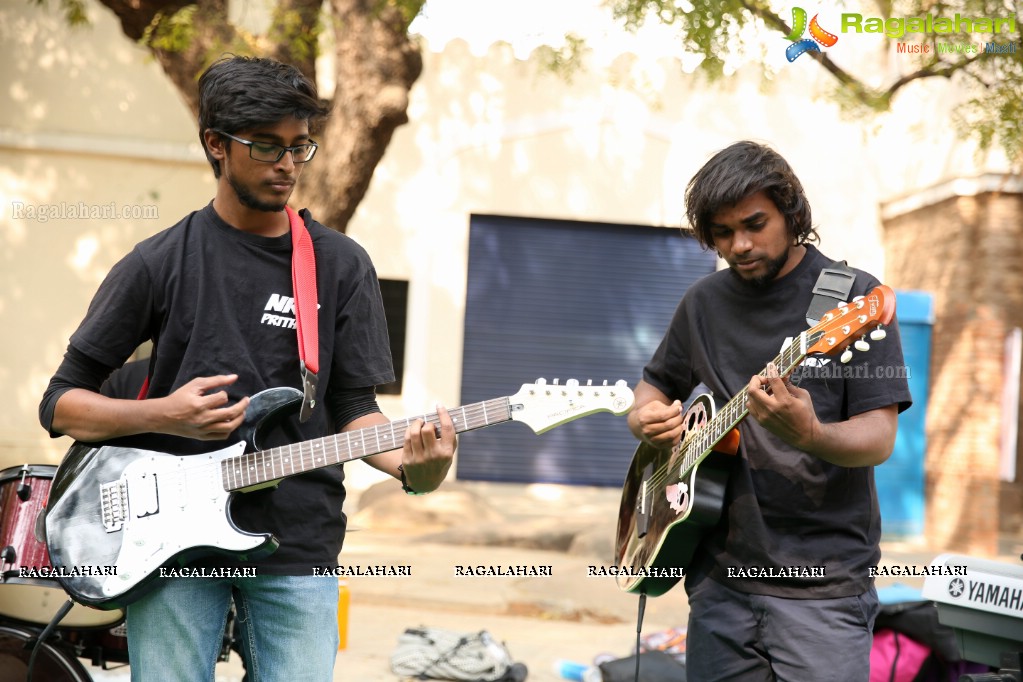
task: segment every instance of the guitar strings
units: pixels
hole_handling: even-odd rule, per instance
[[[658,487],[667,482],[673,468],[673,463],[678,464],[680,453],[682,456],[679,471],[679,480],[686,478],[692,470],[708,456],[716,444],[747,415],[748,411],[744,406],[748,397],[748,386],[744,387],[703,425],[693,431],[689,439],[683,440],[672,448],[672,455],[664,465],[658,468],[650,478],[651,483]],[[780,372],[783,377],[805,357],[799,350],[802,346],[802,339],[799,345],[793,343],[774,358],[774,364],[784,369]],[[713,441],[708,441],[705,434],[720,433],[720,437]],[[758,375],[767,378],[767,368],[765,367]],[[800,335],[808,334],[812,329]]]
[[[435,428],[440,426],[439,414],[433,413],[396,420],[389,423],[303,442],[240,455],[223,460],[221,464],[226,490],[236,490],[313,469],[363,458],[402,447],[406,430],[413,421],[421,419]],[[452,409],[450,413],[457,433],[511,420],[511,408],[509,398],[498,398]],[[326,456],[331,461],[317,463]],[[293,469],[290,473],[283,473],[287,468]],[[332,448],[333,455],[326,454]],[[296,457],[293,451],[299,449]],[[277,476],[276,470],[283,472]]]
[[[672,454],[664,464],[656,469],[649,479],[653,487],[659,487],[672,477],[671,471],[680,464],[678,456],[682,454],[678,477],[680,481],[688,477],[689,473],[709,455],[715,443],[698,446],[705,431],[721,432],[721,439],[732,429],[725,429],[723,424],[730,421],[733,426],[747,415],[745,407],[733,420],[723,418],[734,410],[734,405],[744,404],[748,393],[745,387],[737,395],[718,411],[704,424],[689,434],[689,438],[672,447]],[[766,370],[762,370],[758,375],[766,378]]]
[[[649,481],[654,488],[659,488],[673,477],[672,471],[682,455],[678,476],[679,481],[687,479],[692,471],[713,451],[713,447],[733,428],[747,416],[748,386],[745,386],[706,423],[693,431],[689,439],[684,439],[672,447],[671,456],[651,474]],[[800,334],[800,344],[792,343],[773,360],[776,367],[781,367],[780,376],[785,376],[807,357],[800,349],[811,348],[823,338],[836,331],[841,331],[850,313],[859,318],[864,305],[860,300],[854,305],[850,304],[847,311],[836,317],[829,317],[839,308],[827,313],[822,321]],[[714,442],[704,444],[698,448],[694,447],[701,441],[701,433],[720,432],[721,436]],[[734,412],[739,405],[744,406],[732,419],[724,418]],[[766,378],[768,372],[766,367],[757,375]],[[844,337],[849,338],[852,333],[845,333]],[[731,428],[724,429],[724,422]]]
[[[352,461],[402,447],[403,435],[409,424],[420,419],[436,428],[440,426],[439,415],[436,412],[392,421],[388,423],[278,447],[230,456],[220,459],[205,458],[200,455],[188,455],[175,469],[157,472],[166,485],[190,487],[188,478],[194,476],[217,476],[226,491],[233,491],[331,465]],[[472,404],[449,410],[457,433],[510,420],[512,411],[507,397]],[[370,443],[379,443],[384,432],[388,432],[395,446],[372,450]],[[332,461],[317,464],[317,457],[333,449]],[[245,484],[237,485],[232,483],[244,480]],[[233,472],[239,465],[245,468]],[[291,471],[284,474],[286,466]],[[203,461],[191,461],[193,457]]]
[[[376,426],[314,440],[279,447],[255,453],[245,453],[221,461],[225,490],[236,490],[256,485],[296,473],[293,458],[294,449],[299,447],[299,460],[303,471],[328,464],[317,464],[318,458],[333,446],[335,453],[330,464],[358,459],[401,447],[404,433],[413,420],[422,419],[436,429],[440,428],[440,416],[435,413],[394,421],[387,425]],[[448,410],[457,433],[512,420],[511,397],[502,397]],[[348,456],[341,459],[338,449],[342,435],[346,439]],[[291,467],[291,473],[276,475],[276,456],[282,472]],[[367,442],[375,441],[376,447],[371,452],[367,448]],[[588,387],[584,389],[589,390],[600,392],[600,387]],[[559,388],[554,385],[547,388],[548,393]],[[264,474],[268,464],[269,457],[270,476]],[[358,443],[352,444],[352,436],[358,436]],[[381,433],[387,445],[381,446]],[[584,395],[581,387],[579,397]],[[245,482],[239,485],[239,479]]]
[[[187,478],[194,475],[208,476],[217,473],[213,470],[218,467],[222,487],[228,491],[236,491],[326,466],[352,461],[402,447],[404,431],[418,418],[437,429],[441,426],[439,413],[434,412],[397,420],[384,424],[287,445],[215,459],[190,456],[176,468],[160,473],[167,485],[188,485]],[[510,397],[502,397],[448,409],[457,434],[463,432],[511,420],[512,409]],[[203,460],[198,462],[190,461],[194,457]]]
[[[745,418],[749,412],[745,407],[748,396],[748,386],[745,386],[730,400],[706,423],[695,430],[689,438],[672,447],[672,454],[666,463],[655,471],[650,480],[657,488],[666,483],[672,475],[672,471],[679,462],[679,455],[682,455],[678,477],[680,481],[686,479],[696,466],[701,463],[713,451],[713,447],[725,437],[727,433]],[[800,350],[802,342],[798,345],[793,343],[781,352],[773,361],[776,366],[781,368],[780,375],[785,376],[800,363],[805,356]],[[803,333],[801,337],[812,332],[818,339],[824,332],[815,327]],[[709,441],[706,434],[720,433],[719,438]],[[768,369],[766,367],[757,375],[766,378]]]

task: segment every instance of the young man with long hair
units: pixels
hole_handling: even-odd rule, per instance
[[[909,407],[911,399],[905,379],[878,378],[905,374],[874,369],[904,366],[897,325],[887,328],[887,337],[853,363],[853,371],[836,371],[838,359],[813,356],[790,378],[783,379],[772,365],[761,375],[766,364],[807,327],[807,313],[820,272],[834,263],[811,244],[817,238],[802,185],[784,158],[766,146],[744,140],[717,153],[695,174],[686,191],[686,214],[696,238],[729,265],[688,288],[661,343],[644,371],[628,421],[634,436],[657,447],[670,447],[683,434],[682,404],[701,383],[723,402],[748,387],[748,418],[740,424],[740,446],[728,480],[721,519],[701,541],[685,577],[690,609],[687,643],[687,674],[699,682],[761,680],[867,681],[873,622],[879,605],[869,569],[878,563],[881,526],[872,470],[892,454],[899,412]],[[850,298],[870,291],[879,281],[856,269]]]

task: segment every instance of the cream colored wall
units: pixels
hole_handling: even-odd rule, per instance
[[[440,53],[428,51],[423,75],[413,90],[409,124],[398,131],[348,232],[364,243],[393,244],[394,249],[373,251],[382,277],[412,276],[412,319],[408,365],[423,369],[421,381],[411,383],[405,395],[413,406],[439,395],[457,396],[460,379],[461,341],[470,214],[485,213],[679,227],[685,183],[713,152],[740,138],[753,138],[773,145],[787,156],[803,179],[822,233],[822,249],[879,273],[883,270],[877,209],[879,188],[871,159],[865,152],[866,136],[857,125],[840,120],[836,107],[816,98],[804,84],[782,79],[777,88],[784,96],[764,97],[756,72],[744,73],[709,89],[686,74],[675,60],[646,61],[624,54],[611,63],[578,75],[569,82],[516,58],[508,45],[494,45],[484,57],[475,57],[464,43],[454,40]]]
[[[902,158],[913,152],[913,137],[878,144],[880,125],[910,126],[891,117],[865,125],[844,119],[822,94],[831,84],[818,66],[806,59],[780,69],[772,89],[765,90],[758,71],[743,72],[710,87],[686,74],[677,61],[625,54],[599,62],[567,81],[515,57],[508,45],[496,44],[480,57],[459,41],[425,48],[425,71],[413,89],[409,124],[398,131],[348,232],[370,250],[382,277],[411,280],[405,394],[382,403],[392,417],[425,412],[437,403],[458,404],[469,215],[481,213],[659,225],[678,228],[685,183],[713,152],[737,139],[752,138],[772,144],[788,158],[803,180],[821,230],[823,251],[883,275],[878,203],[908,182]],[[125,38],[109,12],[90,3],[91,29],[68,29],[54,11],[17,1],[0,7],[0,91],[6,103],[0,111],[0,230],[3,262],[0,313],[0,465],[56,461],[68,442],[49,440],[36,423],[36,403],[105,271],[135,243],[205,203],[214,193],[213,179],[195,143],[194,121],[157,65]],[[125,207],[155,206],[158,218],[35,221],[12,216],[14,201],[26,205],[61,203]]]
[[[177,221],[184,213],[212,198],[214,184],[196,144],[195,127],[187,110],[154,62],[123,36],[112,14],[90,4],[91,28],[69,29],[55,9],[12,1],[0,7],[0,90],[5,104],[0,109],[0,229],[3,265],[0,274],[0,386],[0,468],[22,463],[55,463],[68,446],[68,439],[51,440],[39,427],[36,415],[39,399],[96,287],[112,264],[138,241]],[[83,211],[96,219],[78,217]]]

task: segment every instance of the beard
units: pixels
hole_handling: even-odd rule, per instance
[[[236,180],[232,176],[228,176],[228,181],[230,185],[235,192],[241,204],[250,209],[265,212],[278,212],[283,211],[286,205],[286,200],[282,201],[264,201],[260,199],[246,186]]]
[[[762,274],[754,275],[746,275],[733,267],[733,271],[738,275],[743,282],[753,288],[762,288],[770,282],[774,280],[785,265],[789,257],[788,251],[773,259],[765,259],[763,262],[764,270]]]

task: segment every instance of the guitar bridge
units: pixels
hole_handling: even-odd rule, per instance
[[[128,499],[126,482],[119,480],[100,485],[101,510],[102,522],[104,527],[108,533],[120,531],[128,512]]]
[[[646,536],[649,530],[650,523],[652,499],[649,493],[649,482],[653,472],[653,464],[651,463],[644,468],[640,486],[640,492],[637,498],[637,503],[635,512],[636,516],[636,533],[638,538],[642,538]]]

